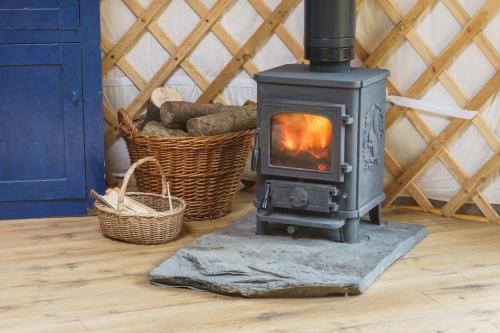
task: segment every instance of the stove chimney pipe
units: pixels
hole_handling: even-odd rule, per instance
[[[355,37],[355,26],[356,22],[355,13],[355,0],[305,0],[305,58],[310,60],[310,70],[321,72],[344,72],[350,70],[350,61],[354,59]]]

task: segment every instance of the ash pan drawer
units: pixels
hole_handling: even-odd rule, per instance
[[[338,205],[335,201],[340,194],[339,190],[334,186],[324,185],[309,183],[297,182],[278,180],[267,180],[266,185],[270,187],[271,207],[308,211],[327,213],[338,211]]]

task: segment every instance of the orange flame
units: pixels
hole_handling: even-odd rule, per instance
[[[278,149],[282,152],[290,156],[298,156],[304,153],[311,155],[318,160],[328,158],[329,154],[330,145],[332,137],[332,126],[330,122],[327,118],[317,115],[297,113],[280,113],[273,116],[272,121],[273,135],[278,141]],[[323,171],[329,167],[319,163],[316,168]]]

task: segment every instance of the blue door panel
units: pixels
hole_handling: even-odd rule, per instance
[[[2,0],[0,4],[0,8],[7,9],[22,9],[27,8],[36,9],[55,8],[59,6],[59,0]]]
[[[0,120],[0,201],[70,199],[85,198],[85,170],[84,149],[81,66],[81,50],[79,44],[50,44],[46,45],[16,45],[0,46]]]
[[[77,29],[79,25],[79,19],[78,0],[0,0],[0,30],[7,30],[11,31],[20,30],[64,30]]]
[[[79,0],[60,0],[59,9],[60,7],[59,16],[59,28],[62,30],[67,30],[76,29],[80,25],[79,18],[79,8],[78,6]],[[89,1],[85,0],[83,1]]]
[[[14,44],[12,45],[0,45],[0,64],[3,66],[12,66],[17,65],[17,67],[39,65],[62,65],[62,54],[60,45],[56,44]]]
[[[86,215],[87,209],[85,201],[80,200],[50,201],[45,201],[37,200],[35,201],[24,201],[0,203],[0,219],[4,220],[24,218],[37,218],[42,217]]]

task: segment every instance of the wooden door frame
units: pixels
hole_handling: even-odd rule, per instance
[[[80,26],[82,49],[82,69],[84,112],[85,150],[86,182],[86,195],[87,209],[93,205],[93,200],[89,193],[91,188],[100,193],[104,193],[104,135],[102,105],[103,105],[102,96],[101,58],[100,41],[100,23],[99,0],[88,0],[84,1],[80,1]]]

